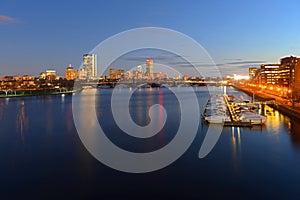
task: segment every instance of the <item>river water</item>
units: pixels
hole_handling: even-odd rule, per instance
[[[160,170],[148,173],[136,174],[121,172],[110,168],[100,162],[92,156],[81,142],[75,127],[72,112],[72,95],[63,96],[43,96],[5,99],[0,99],[0,190],[1,199],[28,198],[32,199],[51,198],[118,199],[160,199],[177,198],[181,199],[224,198],[236,199],[271,198],[275,199],[279,198],[300,199],[300,123],[281,114],[269,107],[264,108],[268,110],[266,125],[250,128],[224,127],[218,142],[209,154],[201,159],[197,156],[209,125],[200,120],[197,134],[190,147],[180,158],[170,165]],[[122,133],[114,121],[111,111],[110,99],[112,93],[111,89],[96,91],[96,110],[101,126],[109,139],[121,148],[137,153],[154,151],[171,142],[175,136],[180,122],[180,105],[174,94],[166,88],[152,89],[145,88],[135,92],[130,102],[130,113],[133,121],[139,125],[144,126],[149,123],[148,108],[154,104],[162,104],[168,114],[168,118],[164,127],[156,136],[146,139],[134,138]],[[206,87],[200,87],[195,89],[201,111],[209,96]],[[229,87],[226,92],[238,97],[243,96],[246,100],[251,98]],[[77,94],[81,99],[90,98],[88,89]],[[83,118],[89,119],[90,115],[87,112]]]

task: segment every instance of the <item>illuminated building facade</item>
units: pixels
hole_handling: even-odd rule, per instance
[[[83,68],[87,79],[89,79],[93,77],[96,77],[97,75],[97,58],[96,54],[87,54],[83,55]]]
[[[300,58],[299,58],[291,56],[290,57],[286,57],[281,59],[282,72],[282,76],[284,80],[285,85],[291,90],[293,99],[297,101],[300,101]]]
[[[117,70],[113,68],[109,69],[109,77],[113,79],[115,79],[117,75]]]
[[[75,80],[77,75],[77,73],[75,69],[70,65],[68,65],[70,66],[66,68],[65,76],[67,80]]]
[[[154,68],[153,64],[153,60],[151,59],[147,59],[146,62],[146,76],[150,77],[148,78],[153,78]]]
[[[39,74],[39,79],[44,79],[42,80],[46,79],[46,73],[42,72]]]
[[[119,70],[112,68],[109,70],[109,77],[112,79],[119,79],[123,77],[124,77],[125,72],[123,71],[125,70],[117,69]]]
[[[124,77],[125,71],[121,69],[119,69],[118,71],[117,69],[117,74],[119,77],[120,78]]]
[[[250,79],[251,79],[255,77],[256,71],[260,68],[252,67],[250,68],[249,69],[249,75]]]
[[[55,80],[56,78],[56,70],[46,70],[46,74],[45,72],[46,76],[46,79],[49,80]]]
[[[276,90],[281,96],[285,96],[291,98],[296,101],[300,101],[300,58],[291,56],[289,57],[285,57],[280,60],[280,64],[265,64],[261,65],[259,69],[255,71],[255,75],[253,76],[252,81],[255,85],[260,87],[272,90],[276,88]],[[250,68],[249,70],[249,76],[250,74]]]
[[[260,83],[263,84],[280,84],[280,65],[278,64],[265,64],[261,65],[261,72]]]

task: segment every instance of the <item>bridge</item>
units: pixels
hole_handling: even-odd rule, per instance
[[[190,86],[203,86],[210,85],[221,86],[225,84],[221,81],[211,81],[191,80],[185,80],[187,81],[179,80],[134,80],[130,79],[128,80],[116,80],[102,81],[98,81],[80,82],[81,86],[90,86],[94,87],[99,86],[109,86],[114,87],[118,84],[123,84],[128,85],[132,87],[135,87],[140,86],[144,84],[162,84],[170,86],[170,87],[175,86],[181,85]]]

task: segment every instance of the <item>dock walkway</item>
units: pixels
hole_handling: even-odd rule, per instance
[[[224,100],[225,98],[226,105],[228,109],[231,121],[231,122],[226,121],[224,122],[224,126],[230,126],[247,127],[252,127],[253,125],[263,125],[262,121],[260,124],[258,123],[253,124],[250,119],[249,123],[248,121],[241,121],[234,109],[232,104],[229,103],[229,97],[226,95],[224,95]]]

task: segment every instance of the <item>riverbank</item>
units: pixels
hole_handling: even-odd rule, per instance
[[[82,91],[80,90],[17,90],[15,91],[11,91],[6,93],[2,91],[2,94],[0,94],[0,98],[17,98],[21,97],[36,96],[53,95],[60,95],[64,94],[64,95],[76,93]]]
[[[290,101],[281,97],[260,91],[255,91],[254,93],[254,97],[257,98],[271,98],[275,99],[276,104],[269,104],[269,106],[277,110],[283,114],[291,118],[295,119],[300,120],[300,108],[298,107],[293,106],[289,105],[290,103]],[[249,88],[242,87],[236,86],[238,85],[233,85],[234,88],[247,94],[251,96],[253,96],[253,90],[247,89]]]

